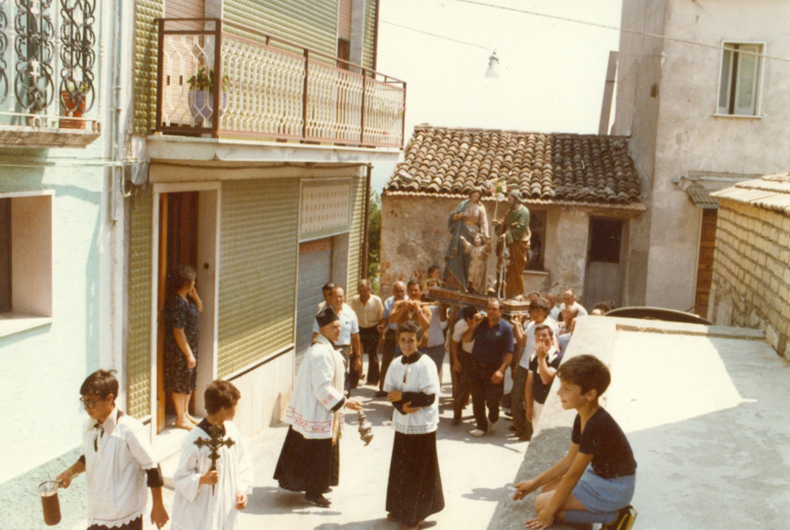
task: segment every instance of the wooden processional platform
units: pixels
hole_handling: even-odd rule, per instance
[[[451,305],[470,305],[484,310],[487,308],[488,300],[492,297],[458,291],[440,287],[431,287],[429,291],[429,297],[434,300]],[[501,305],[504,314],[509,315],[518,312],[527,312],[529,309],[529,302],[524,301],[506,300],[502,300]]]

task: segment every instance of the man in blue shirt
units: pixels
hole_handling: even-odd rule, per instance
[[[495,434],[499,417],[499,404],[504,392],[504,373],[512,361],[514,349],[514,339],[512,325],[501,319],[502,312],[499,300],[489,299],[486,314],[479,313],[475,315],[469,328],[462,336],[462,342],[474,342],[472,353],[472,364],[470,368],[471,390],[475,418],[477,427],[471,434],[476,437],[481,437],[488,433]],[[489,409],[486,417],[486,405]]]

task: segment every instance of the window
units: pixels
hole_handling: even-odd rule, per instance
[[[28,328],[33,319],[48,318],[52,316],[52,194],[9,194],[0,196],[0,335]]]
[[[546,211],[530,211],[530,227],[531,237],[530,248],[528,251],[528,262],[525,270],[538,271],[544,271],[544,255],[546,227]]]
[[[722,52],[721,75],[720,80],[717,113],[723,115],[758,116],[758,109],[759,82],[761,75],[762,58],[758,55],[763,53],[763,44],[723,43],[725,48]]]

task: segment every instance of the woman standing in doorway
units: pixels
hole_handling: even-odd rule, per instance
[[[196,275],[195,269],[187,264],[179,268],[175,287],[176,291],[168,301],[165,314],[167,330],[165,342],[164,384],[166,392],[171,392],[176,413],[175,427],[190,430],[199,422],[189,415],[188,409],[191,393],[196,389],[196,370],[198,350],[199,326],[199,316],[202,311],[202,302],[195,289]]]

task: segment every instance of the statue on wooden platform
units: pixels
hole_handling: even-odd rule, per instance
[[[498,280],[505,283],[504,295],[506,299],[514,299],[519,295],[523,297],[525,293],[523,277],[523,272],[527,264],[527,252],[530,247],[531,234],[529,229],[530,217],[530,211],[522,204],[523,200],[518,189],[508,192],[508,202],[509,208],[502,219],[493,221],[497,238],[496,250],[498,258],[497,270],[501,271],[504,265],[506,272],[506,277],[502,278],[500,273]]]
[[[452,235],[445,254],[445,283],[468,293],[470,283],[469,270],[472,260],[472,254],[465,252],[467,245],[474,245],[475,236],[482,236],[484,244],[489,239],[488,224],[484,206],[480,202],[482,191],[474,188],[469,194],[469,198],[461,202],[451,214],[448,220],[448,229]]]

